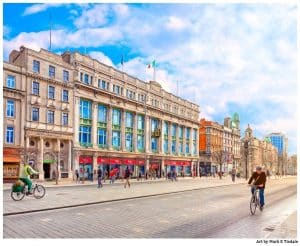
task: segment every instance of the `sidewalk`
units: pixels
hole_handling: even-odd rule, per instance
[[[277,226],[275,230],[267,237],[276,239],[280,238],[291,239],[297,239],[297,210],[290,215],[289,216],[282,224]]]
[[[201,178],[197,178],[182,178],[175,182],[168,180],[153,180],[140,182],[136,181],[131,182],[131,187],[124,189],[123,184],[119,182],[112,185],[108,183],[106,183],[103,188],[98,189],[96,183],[92,184],[77,185],[75,184],[62,186],[58,189],[47,187],[45,198],[38,200],[31,196],[25,198],[21,201],[13,201],[10,196],[10,189],[3,192],[3,201],[4,199],[3,209],[4,215],[12,213],[16,213],[32,211],[39,211],[48,210],[56,208],[72,207],[114,201],[120,201],[125,199],[129,199],[153,196],[164,194],[173,193],[204,188],[232,185],[245,184],[245,179],[237,179],[234,184],[229,177],[222,179],[217,179]]]

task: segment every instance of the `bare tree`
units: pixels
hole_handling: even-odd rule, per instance
[[[226,152],[220,149],[220,150],[213,151],[212,154],[213,161],[217,163],[219,166],[219,170],[221,173],[221,175],[219,175],[220,179],[222,178],[222,170],[223,164],[226,160],[227,154]]]

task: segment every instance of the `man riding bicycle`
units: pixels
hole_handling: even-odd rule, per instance
[[[18,178],[28,186],[28,190],[29,194],[32,194],[32,182],[30,178],[30,175],[34,174],[38,174],[38,172],[37,172],[27,163],[28,164],[24,164],[24,166],[21,172],[20,178]]]
[[[248,183],[249,185],[254,181],[252,185],[256,186],[259,191],[260,209],[262,212],[264,205],[264,192],[266,181],[266,176],[265,172],[262,171],[262,167],[258,166],[257,166],[255,171],[250,178]],[[251,190],[252,194],[254,193],[255,189],[255,187],[252,187]]]

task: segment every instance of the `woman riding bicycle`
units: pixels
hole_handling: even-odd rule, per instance
[[[262,171],[262,167],[258,166],[256,167],[256,171],[254,172],[253,173],[249,180],[248,184],[251,184],[254,179],[253,185],[257,187],[259,190],[260,210],[262,211],[264,206],[264,192],[266,181],[266,176],[265,172]],[[251,190],[252,194],[254,193],[255,189],[255,187],[252,187]]]

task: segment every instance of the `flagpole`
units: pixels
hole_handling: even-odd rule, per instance
[[[154,67],[153,74],[153,81],[156,81],[156,63],[154,63],[153,69]]]

